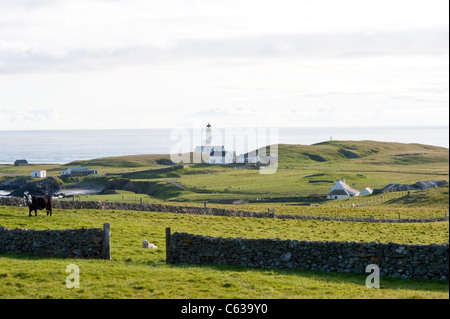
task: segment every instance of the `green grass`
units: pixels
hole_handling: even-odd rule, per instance
[[[449,298],[449,282],[415,279],[405,280],[381,277],[381,289],[368,289],[365,285],[366,275],[324,273],[299,270],[267,270],[220,266],[174,266],[165,264],[165,227],[172,227],[172,231],[227,237],[299,239],[297,240],[371,241],[416,244],[449,243],[449,222],[393,224],[337,222],[226,217],[147,212],[86,210],[56,210],[50,219],[42,212],[36,217],[29,217],[26,208],[0,206],[0,225],[15,228],[56,229],[90,227],[100,227],[106,222],[111,224],[112,261],[41,257],[15,254],[0,254],[0,298],[269,298]],[[119,190],[117,194],[82,196],[76,200],[122,201],[122,195],[125,202],[158,202],[183,205],[202,205],[202,201],[273,199],[297,198],[314,193],[327,193],[335,180],[344,178],[348,184],[360,190],[366,187],[379,188],[391,183],[412,184],[421,180],[441,179],[448,180],[449,151],[445,148],[415,144],[388,143],[369,141],[336,141],[309,145],[279,145],[279,166],[276,174],[263,175],[256,169],[243,169],[242,165],[216,165],[192,164],[182,170],[163,172],[153,170],[167,167],[169,155],[142,155],[105,158],[74,162],[64,165],[31,165],[19,167],[0,165],[0,180],[29,175],[31,170],[46,169],[48,176],[58,176],[62,170],[72,166],[84,166],[98,170],[100,176],[61,179],[65,186],[81,183],[102,185],[111,179],[126,176],[133,181],[151,183],[151,194],[140,194]],[[412,193],[408,198],[403,193],[364,196],[358,199],[320,202],[320,206],[299,206],[294,203],[251,203],[243,205],[225,205],[208,203],[208,207],[221,207],[262,212],[275,208],[277,214],[292,214],[321,216],[393,218],[417,218],[440,217],[448,210],[448,187]],[[81,289],[66,289],[66,267],[69,263],[80,266]],[[158,250],[145,250],[140,247],[145,239],[158,246]],[[181,189],[167,182],[174,181],[188,189]],[[360,207],[348,208],[352,202]]]
[[[169,160],[170,155],[137,155],[94,159],[86,161],[78,161],[63,165],[41,165],[15,167],[11,165],[0,165],[0,179],[28,176],[31,169],[48,169],[48,176],[55,176],[69,166],[86,166],[92,169],[97,169],[101,177],[97,179],[92,177],[63,180],[66,186],[78,183],[98,183],[103,184],[112,179],[124,176],[133,181],[147,182],[152,184],[152,196],[164,201],[189,201],[193,202],[234,200],[238,199],[249,200],[264,199],[273,200],[304,197],[310,194],[327,194],[334,181],[344,178],[348,184],[360,191],[366,187],[381,188],[388,184],[395,183],[413,184],[420,180],[449,179],[449,152],[447,148],[416,144],[391,143],[370,141],[335,141],[308,145],[278,145],[279,157],[278,171],[274,174],[260,174],[258,169],[246,169],[241,165],[223,165],[189,164],[188,168],[172,171],[162,172],[157,169],[171,167],[161,160]],[[174,181],[188,189],[183,190],[167,184],[167,181]]]
[[[302,145],[279,145],[279,165],[276,173],[267,175],[260,174],[258,169],[241,169],[243,165],[191,165],[189,168],[172,172],[158,173],[139,171],[132,175],[134,179],[145,179],[149,181],[155,181],[174,180],[189,190],[175,196],[163,196],[165,200],[212,201],[236,199],[253,200],[258,198],[275,199],[306,196],[313,193],[327,194],[335,180],[344,178],[348,184],[360,190],[368,186],[372,188],[381,188],[388,184],[395,183],[412,184],[421,180],[443,179],[448,180],[449,174],[448,170],[449,154],[446,148],[415,144],[388,143],[369,141],[342,141],[338,142],[326,142],[308,146]]]
[[[75,197],[77,201],[92,201],[115,202],[136,203],[140,203],[141,199],[143,203],[161,203],[162,201],[152,196],[145,194],[137,194],[131,191],[117,190],[116,193],[118,194],[106,194],[84,195],[79,195]],[[72,201],[71,197],[61,199],[56,199],[54,200],[67,201]]]
[[[392,209],[404,207],[411,208],[417,208],[424,211],[432,209],[442,211],[448,211],[449,207],[449,186],[447,185],[442,187],[423,190],[418,190],[410,191],[409,196],[407,191],[393,192],[378,194],[367,195],[356,197],[334,200],[330,200],[320,204],[327,207],[351,207],[351,203],[358,206],[377,206],[388,207]]]
[[[79,166],[87,166],[95,168],[101,168],[103,167],[125,169],[123,168],[147,167],[158,168],[171,165],[162,165],[157,162],[163,160],[170,160],[170,156],[166,154],[165,155],[157,154],[144,154],[142,155],[131,155],[115,157],[107,157],[88,160],[76,161],[71,162],[63,165],[66,167]]]
[[[392,206],[421,207],[419,208],[428,207],[435,207],[440,205],[448,211],[449,205],[449,185],[441,188],[437,188],[414,192],[411,193],[410,196],[403,196],[389,200],[385,204]]]
[[[408,197],[406,192],[399,192],[387,193],[383,195],[363,196],[358,199],[353,198],[350,200],[330,200],[317,204],[305,205],[293,202],[279,203],[272,202],[264,203],[226,204],[207,203],[207,207],[258,212],[266,212],[270,209],[274,209],[277,215],[291,214],[295,215],[312,216],[338,217],[342,218],[351,217],[398,219],[399,215],[402,219],[407,218],[432,218],[449,217],[448,194],[448,187],[414,192]],[[92,195],[80,195],[75,197],[75,201],[94,201],[113,202],[140,203],[142,198],[143,204],[150,203],[159,203],[169,205],[178,205],[203,207],[204,203],[174,201],[163,201],[155,197],[144,194],[138,194],[128,191],[119,190],[116,194]],[[64,199],[55,199],[63,201],[72,201],[71,197]],[[174,191],[182,191],[173,186]],[[354,203],[357,207],[349,207]],[[379,196],[385,196],[382,200]]]
[[[208,204],[208,207],[217,207],[238,210],[261,212],[266,212],[270,209],[274,209],[276,215],[291,215],[313,216],[336,217],[344,218],[349,217],[359,217],[366,218],[373,217],[377,219],[398,219],[398,213],[402,219],[409,218],[435,218],[449,216],[448,208],[444,209],[432,208],[397,207],[383,206],[356,207],[350,208],[346,207],[342,208],[341,207],[313,206],[300,206],[294,203],[279,204],[275,203],[264,203],[258,204],[248,203],[250,204],[236,205]],[[200,203],[198,206],[202,206]]]
[[[328,222],[206,216],[148,212],[85,210],[55,210],[54,215],[50,218],[41,213],[36,217],[29,217],[26,208],[0,206],[0,225],[12,228],[17,227],[35,229],[56,229],[90,227],[100,227],[106,222],[111,224],[112,261],[41,257],[26,255],[0,254],[0,298],[260,298],[264,299],[281,298],[449,298],[448,282],[389,278],[381,277],[381,289],[368,289],[365,285],[365,275],[324,273],[298,270],[266,270],[219,266],[174,266],[165,264],[165,227],[171,227],[173,232],[187,232],[212,236],[256,238],[274,238],[306,240],[366,241],[395,242],[415,244],[449,243],[449,223],[413,224],[383,224]],[[68,264],[77,264],[80,269],[81,285],[80,289],[67,289],[65,285],[67,274],[65,270]],[[145,238],[159,247],[155,250],[147,250],[140,248]]]

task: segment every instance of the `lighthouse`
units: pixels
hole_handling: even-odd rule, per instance
[[[211,146],[212,136],[212,132],[211,125],[209,122],[206,127],[206,140],[205,142],[206,146]]]
[[[224,145],[212,145],[212,127],[210,123],[206,124],[205,137],[205,141],[204,139],[202,145],[196,146],[194,152],[202,153],[202,157],[207,163],[212,164],[227,164],[235,162],[235,157],[234,152],[230,152],[226,151]]]

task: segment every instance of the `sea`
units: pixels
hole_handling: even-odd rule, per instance
[[[178,144],[189,145],[181,151],[193,151],[198,141],[196,129],[189,129],[181,130],[185,136],[179,135],[180,130],[168,129],[116,129],[108,130],[0,130],[0,164],[13,164],[16,159],[25,159],[31,164],[64,164],[79,160],[128,155],[151,154],[172,154]],[[227,135],[234,134],[238,136],[244,132],[252,132],[265,138],[258,139],[257,147],[273,144],[277,142],[281,144],[293,144],[310,145],[326,141],[349,140],[359,141],[364,140],[405,143],[418,143],[449,148],[449,126],[425,126],[421,127],[315,127],[240,129],[215,129],[216,135],[222,135],[222,142]],[[220,140],[219,142],[212,145],[220,145]],[[235,137],[235,141],[241,139]]]

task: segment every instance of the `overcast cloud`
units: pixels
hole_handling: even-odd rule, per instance
[[[449,46],[448,1],[333,1],[329,0],[305,1],[181,1],[96,0],[60,1],[2,0],[0,4],[0,129],[123,128],[188,127],[199,121],[209,121],[220,127],[239,126],[414,125],[448,125],[448,70]]]

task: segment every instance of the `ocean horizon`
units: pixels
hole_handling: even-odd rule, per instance
[[[170,154],[178,140],[170,138],[175,129],[116,129],[82,130],[4,130],[0,130],[0,164],[13,164],[16,159],[25,159],[31,164],[65,164],[73,161],[116,156],[148,154]],[[277,134],[276,139],[279,144],[291,144],[310,145],[326,141],[351,140],[357,141],[370,140],[384,142],[415,143],[449,148],[449,126],[397,127],[383,127],[307,127],[297,128],[287,127],[277,128]],[[190,151],[193,151],[196,146],[192,128],[186,129],[189,133]],[[270,128],[262,128],[266,135],[270,134]],[[228,129],[220,128],[216,131],[225,133]],[[258,147],[274,143],[264,143],[264,138]],[[257,132],[257,128],[247,128],[251,131]],[[237,133],[242,129],[236,128]]]

